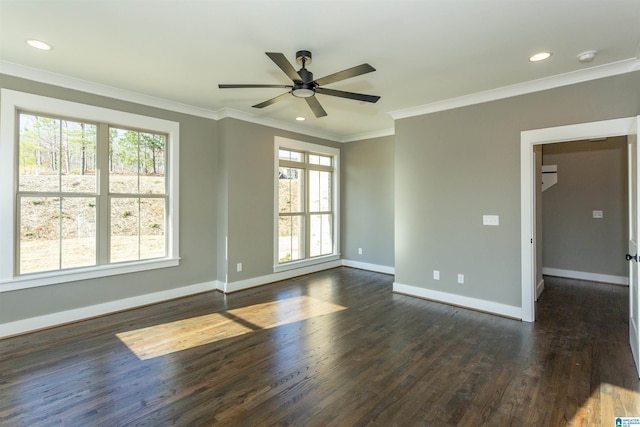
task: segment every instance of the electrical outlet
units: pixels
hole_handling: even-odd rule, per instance
[[[241,272],[243,269],[243,264],[241,263],[237,263],[237,272]]]
[[[363,254],[363,252],[362,248],[358,248],[358,254],[361,255]]]
[[[457,282],[460,284],[463,284],[464,282],[464,274],[458,274],[457,278]]]
[[[433,279],[436,280],[440,280],[440,272],[438,270],[434,270],[433,273]]]

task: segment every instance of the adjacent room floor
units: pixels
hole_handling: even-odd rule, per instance
[[[640,416],[640,387],[628,343],[628,288],[547,277],[545,291],[537,305],[538,321],[530,324],[392,293],[393,276],[342,267],[226,296],[215,291],[0,341],[0,426],[129,426],[133,425],[328,426],[417,426],[421,425],[500,426],[614,425],[615,416]]]

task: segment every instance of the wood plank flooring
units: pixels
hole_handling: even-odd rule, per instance
[[[545,292],[537,304],[538,322],[529,324],[392,293],[392,276],[343,267],[225,296],[211,292],[0,341],[0,426],[271,426],[614,426],[614,416],[640,416],[640,388],[628,343],[628,288],[547,277]]]

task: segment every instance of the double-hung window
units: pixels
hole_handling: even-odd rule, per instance
[[[324,261],[338,257],[338,178],[339,150],[319,145],[290,140],[277,137],[276,142],[276,175],[277,223],[275,227],[276,270],[291,268]]]
[[[177,189],[179,123],[3,89],[1,98],[0,183],[0,248],[6,256],[0,259],[0,291],[176,265],[178,260],[177,243],[178,198]]]

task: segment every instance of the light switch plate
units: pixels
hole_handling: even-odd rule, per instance
[[[497,215],[483,215],[483,225],[499,226],[499,216]]]
[[[599,219],[603,218],[603,211],[601,210],[593,210],[593,214],[592,212],[593,218],[597,218]]]

